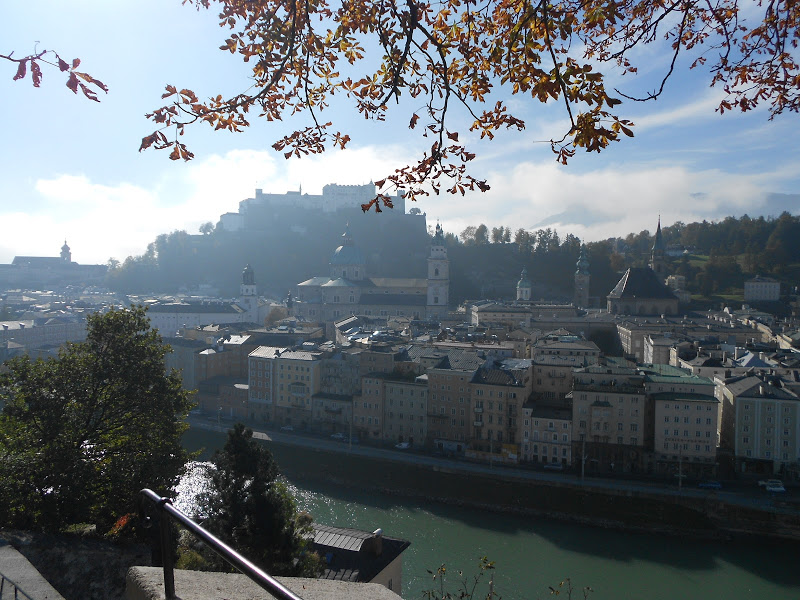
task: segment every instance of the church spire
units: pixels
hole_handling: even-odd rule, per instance
[[[665,253],[665,246],[662,233],[659,215],[657,228],[651,253],[650,262],[650,268],[663,280],[666,276]]]

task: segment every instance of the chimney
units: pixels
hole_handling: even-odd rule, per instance
[[[382,553],[382,530],[383,529],[379,528],[374,531],[371,539],[372,543],[371,545],[371,549],[375,556],[380,556]]]

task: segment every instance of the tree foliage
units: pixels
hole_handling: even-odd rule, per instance
[[[76,523],[93,523],[104,533],[120,516],[134,511],[138,491],[146,486],[165,494],[172,488],[186,463],[187,453],[181,448],[181,435],[185,428],[183,420],[191,405],[188,393],[182,389],[179,375],[165,373],[165,348],[158,333],[151,329],[143,307],[89,315],[87,341],[66,346],[56,358],[33,360],[26,356],[7,362],[7,371],[0,376],[0,392],[4,405],[0,421],[0,525],[55,530]]]
[[[43,77],[42,65],[56,68],[67,76],[66,86],[76,95],[80,89],[84,96],[90,100],[99,102],[97,91],[109,92],[107,86],[101,81],[84,72],[77,70],[81,62],[77,57],[69,63],[61,58],[57,52],[50,50],[35,50],[34,53],[20,57],[14,57],[14,51],[7,54],[0,54],[0,58],[18,65],[13,80],[17,81],[25,79],[29,72],[33,87],[40,87]]]
[[[210,471],[209,491],[200,498],[200,512],[207,516],[204,526],[272,575],[317,577],[321,566],[319,558],[312,550],[308,536],[311,532],[311,517],[298,513],[293,499],[286,486],[278,477],[278,469],[269,450],[254,440],[252,430],[237,423],[229,432],[225,447],[214,455],[214,467]]]
[[[239,55],[252,68],[252,85],[245,91],[224,98],[220,93],[203,100],[193,90],[169,84],[162,97],[168,102],[147,115],[159,128],[142,140],[141,148],[170,149],[170,158],[189,160],[193,155],[180,138],[189,124],[204,123],[217,130],[240,131],[249,126],[253,114],[271,121],[306,116],[305,124],[272,144],[288,158],[346,147],[351,137],[323,117],[338,95],[359,115],[376,122],[386,120],[391,104],[408,111],[408,121],[430,144],[415,164],[402,167],[378,182],[380,186],[403,188],[411,199],[439,190],[463,194],[466,190],[489,189],[486,181],[471,176],[466,165],[476,157],[463,143],[452,113],[466,116],[469,132],[491,140],[498,131],[526,127],[510,97],[519,95],[535,102],[562,102],[568,124],[562,137],[549,141],[559,161],[565,162],[579,149],[598,152],[622,137],[633,135],[631,122],[617,114],[622,99],[645,100],[659,97],[681,54],[688,53],[694,67],[708,68],[710,83],[725,91],[717,110],[749,110],[766,103],[772,116],[800,109],[796,46],[800,32],[800,12],[793,0],[772,0],[755,11],[743,11],[738,0],[654,2],[650,0],[566,0],[556,3],[526,0],[446,0],[442,1],[290,0],[183,0],[199,9],[217,6],[220,26],[229,32],[220,50]],[[640,45],[659,43],[672,58],[657,89],[637,95],[606,89],[603,69],[621,69],[623,73],[636,73]],[[389,201],[388,196],[379,196],[363,210]]]

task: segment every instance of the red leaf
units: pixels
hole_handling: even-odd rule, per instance
[[[173,148],[172,152],[170,153],[169,158],[172,160],[177,160],[181,158],[180,152],[178,147],[176,144]]]
[[[89,99],[94,101],[99,102],[99,100],[94,92],[88,88],[85,84],[81,83],[80,82],[80,87],[85,96]]]
[[[42,76],[41,69],[39,65],[33,60],[31,60],[31,71],[33,83],[34,87],[39,87],[41,82]]]
[[[80,61],[81,62],[79,58],[75,58],[72,62],[72,68],[74,69],[76,68],[80,65]]]
[[[156,132],[150,135],[142,138],[141,144],[139,150],[139,152],[148,148],[156,141]]]
[[[66,84],[66,86],[70,89],[77,95],[78,80],[74,72],[72,72]]]
[[[458,133],[456,132],[452,132],[454,133],[447,132],[446,134],[448,138],[454,141],[458,141]]]
[[[69,70],[70,67],[69,67],[68,63],[67,63],[59,57],[58,58],[58,64],[59,68],[62,72],[65,71]]]
[[[27,70],[26,64],[26,60],[22,60],[18,65],[18,69],[16,74],[13,78],[13,80],[19,80],[24,78],[26,74]]]
[[[414,129],[420,117],[416,114],[414,114],[411,119],[409,125],[409,129]]]

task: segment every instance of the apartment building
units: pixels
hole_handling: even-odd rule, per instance
[[[738,470],[743,473],[755,473],[774,474],[787,469],[800,462],[800,400],[796,393],[783,384],[780,377],[754,375],[729,378],[718,382],[719,395],[726,407],[733,415],[733,444]]]
[[[275,372],[275,357],[281,353],[286,352],[286,348],[262,346],[248,354],[248,381],[249,387],[248,394],[249,412],[252,419],[265,423],[271,423],[275,421],[275,385],[276,381]]]
[[[383,396],[384,400],[383,439],[388,442],[395,443],[403,442],[420,445],[424,444],[427,437],[428,391],[428,384],[426,376],[422,376],[411,379],[402,376],[392,375],[383,375],[379,378],[383,381],[384,391]]]
[[[353,406],[353,417],[354,429],[360,437],[366,439],[379,440],[383,438],[382,434],[384,403],[384,388],[382,378],[377,374],[364,376],[361,380],[362,388],[360,399]]]
[[[520,459],[527,462],[549,464],[559,464],[565,468],[571,466],[573,461],[572,446],[572,412],[570,408],[545,404],[540,400],[527,402],[523,405],[522,434]]]
[[[274,392],[275,420],[282,425],[290,425],[303,429],[311,428],[312,416],[312,397],[320,391],[321,353],[317,352],[288,350],[275,355],[274,376],[275,385]]]
[[[707,378],[694,375],[678,368],[666,365],[647,365],[639,368],[645,374],[645,388],[653,408],[653,451],[654,467],[657,472],[667,473],[672,472],[700,477],[714,475],[716,471],[716,460],[720,437],[721,406],[715,395],[714,382]]]
[[[586,456],[586,470],[590,472],[636,472],[650,469],[649,452],[652,436],[648,434],[648,427],[652,422],[652,411],[645,392],[644,377],[634,368],[604,365],[595,365],[576,370],[574,374],[574,383],[571,395],[572,409],[573,456]]]
[[[522,408],[530,393],[530,387],[519,374],[500,365],[483,366],[474,373],[469,385],[472,413],[469,441],[470,448],[476,453],[475,458],[484,459],[494,459],[485,454],[500,454],[506,460],[516,462],[519,456],[520,424],[523,412]],[[469,405],[466,410],[470,411]]]

